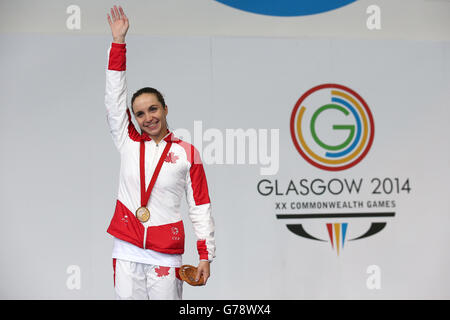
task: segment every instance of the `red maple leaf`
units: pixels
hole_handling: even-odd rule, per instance
[[[176,163],[176,161],[180,158],[177,156],[172,152],[171,152],[166,156],[165,161],[165,162]]]
[[[155,268],[155,272],[156,272],[158,277],[168,276],[169,274],[170,267],[159,266],[158,268]]]

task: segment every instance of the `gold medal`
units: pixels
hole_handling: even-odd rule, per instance
[[[136,210],[136,216],[139,220],[139,221],[143,222],[147,222],[149,220],[150,216],[150,212],[148,208],[146,207],[141,207]]]

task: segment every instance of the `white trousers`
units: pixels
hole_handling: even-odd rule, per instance
[[[176,267],[167,267],[141,263],[117,259],[113,259],[114,279],[115,295],[117,300],[182,300],[182,289],[183,281],[176,277]]]

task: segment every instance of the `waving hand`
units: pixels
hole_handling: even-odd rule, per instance
[[[125,37],[129,27],[129,23],[128,19],[120,5],[118,9],[115,5],[114,8],[111,8],[111,17],[108,13],[107,16],[108,22],[110,26],[114,43],[125,43]]]

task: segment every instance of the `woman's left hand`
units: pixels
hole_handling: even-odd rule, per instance
[[[203,285],[205,285],[210,275],[210,262],[208,261],[200,261],[198,266],[197,269],[196,281],[202,277],[203,277]]]

